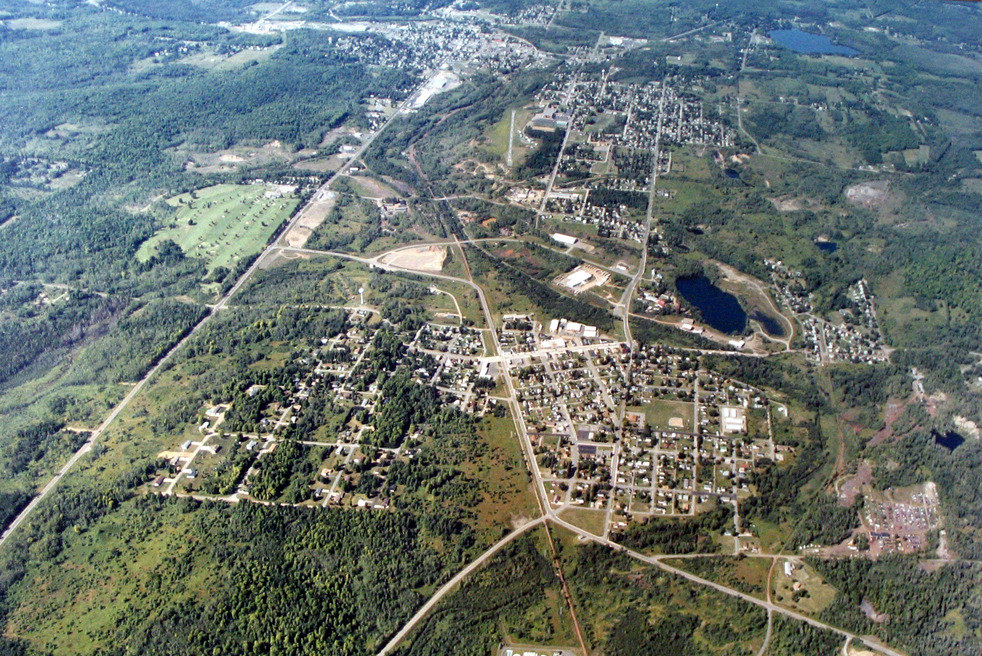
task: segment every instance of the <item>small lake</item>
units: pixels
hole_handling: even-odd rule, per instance
[[[820,240],[814,242],[815,246],[820,250],[826,253],[832,253],[837,252],[838,246],[836,242]]]
[[[803,31],[796,28],[785,30],[772,30],[768,35],[778,44],[799,53],[811,55],[828,54],[850,56],[859,54],[859,51],[849,47],[833,43],[827,36]]]
[[[762,328],[769,336],[776,337],[784,337],[786,334],[781,321],[774,317],[759,310],[755,310],[750,314],[750,318],[760,323]]]
[[[964,438],[959,434],[953,431],[948,431],[944,433],[934,432],[935,443],[943,447],[949,451],[952,451],[965,442]]]
[[[739,173],[735,170],[731,168],[723,168],[723,172],[725,176],[731,179],[740,179]]]
[[[747,321],[747,316],[735,296],[724,291],[715,285],[703,274],[695,277],[681,278],[676,281],[676,288],[682,297],[698,309],[704,321],[711,327],[721,332],[731,334],[740,334],[746,329]]]

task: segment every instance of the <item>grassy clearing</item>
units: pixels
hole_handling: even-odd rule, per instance
[[[373,177],[363,176],[346,176],[344,179],[349,183],[357,195],[363,198],[377,199],[380,198],[395,198],[402,197],[400,193],[390,185],[379,180]]]
[[[221,184],[177,196],[167,200],[166,204],[177,211],[174,221],[142,244],[137,252],[137,258],[143,263],[156,254],[164,240],[173,240],[189,256],[207,260],[209,271],[220,266],[231,267],[238,260],[260,251],[281,223],[291,215],[300,201],[291,192],[281,194],[278,189],[265,185],[241,185]]]
[[[511,125],[511,108],[504,112],[501,119],[490,128],[485,136],[487,143],[486,147],[489,152],[501,158],[503,163],[507,156],[509,136]],[[521,141],[520,134],[528,122],[534,115],[534,111],[527,108],[515,109],[514,130],[513,136],[514,140],[513,147],[513,164],[517,165],[521,163],[529,149]]]
[[[498,417],[488,416],[479,424],[478,439],[488,447],[484,456],[463,466],[466,472],[482,481],[484,489],[483,499],[476,508],[478,530],[490,541],[494,541],[515,522],[536,516],[539,512],[530,484],[530,478],[525,467],[520,444],[510,417]]]
[[[757,558],[718,556],[718,557],[686,559],[682,558],[668,559],[667,564],[685,570],[712,581],[721,583],[761,599],[766,599],[766,591],[767,579],[772,560],[768,558]]]
[[[562,519],[595,535],[602,535],[604,527],[604,514],[602,511],[586,508],[569,508],[559,514]]]
[[[789,577],[785,572],[783,559],[775,569],[772,582],[773,586],[772,592],[774,601],[807,614],[816,615],[820,613],[831,604],[837,593],[836,589],[825,582],[822,578],[811,566],[801,563],[795,564]]]
[[[658,399],[643,407],[647,423],[654,428],[663,430],[672,429],[691,431],[692,429],[694,408],[692,403],[679,401],[671,401]],[[669,423],[674,418],[682,419],[682,425],[672,425],[678,422]]]

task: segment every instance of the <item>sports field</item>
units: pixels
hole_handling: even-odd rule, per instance
[[[299,202],[293,187],[261,184],[245,185],[220,184],[170,198],[165,203],[176,210],[173,223],[155,234],[141,245],[137,252],[137,258],[144,262],[155,254],[160,243],[168,238],[177,243],[188,256],[207,260],[209,270],[220,266],[231,267],[237,260],[260,251],[280,224],[289,217]]]

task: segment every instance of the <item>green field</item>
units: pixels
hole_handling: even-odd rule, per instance
[[[569,508],[560,513],[561,518],[595,535],[603,535],[604,529],[604,513],[598,510],[587,508]]]
[[[648,424],[657,430],[675,429],[688,431],[692,430],[693,416],[693,404],[688,402],[655,399],[643,408]],[[674,418],[682,419],[683,426],[674,426],[669,423]]]
[[[274,186],[220,184],[177,196],[166,200],[166,205],[177,210],[172,224],[159,231],[141,245],[137,252],[137,258],[143,263],[156,254],[159,246],[164,240],[174,240],[188,256],[207,260],[209,271],[221,266],[230,267],[240,259],[260,251],[281,223],[291,215],[300,201],[293,192],[281,194]]]

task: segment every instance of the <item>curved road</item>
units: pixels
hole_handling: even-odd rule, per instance
[[[804,622],[817,628],[837,633],[847,639],[860,641],[871,649],[890,656],[908,656],[905,653],[892,649],[874,641],[825,623],[789,609],[703,578],[667,564],[662,560],[674,556],[648,556],[607,539],[595,535],[556,517],[550,517],[551,521],[587,539],[602,544],[636,559],[697,584],[702,585],[761,607],[769,612],[782,614],[793,619]]]

